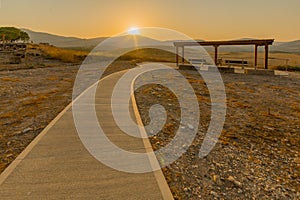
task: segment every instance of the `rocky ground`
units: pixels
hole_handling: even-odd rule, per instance
[[[198,99],[201,112],[201,118],[197,137],[186,153],[171,165],[162,169],[165,175],[173,194],[176,199],[300,199],[300,170],[299,148],[300,144],[299,136],[300,124],[300,77],[295,77],[254,76],[237,74],[222,74],[226,88],[227,98],[227,112],[226,121],[223,132],[214,150],[205,159],[198,159],[198,153],[209,124],[211,107],[209,93],[203,80],[194,71],[182,71],[193,87]],[[73,64],[68,64],[57,61],[38,58],[34,58],[25,64],[14,66],[0,65],[0,147],[0,172],[4,170],[17,156],[71,100],[73,84],[79,65]],[[175,95],[165,87],[153,85],[141,87],[136,93],[139,107],[144,123],[149,122],[148,111],[149,107],[156,103],[163,105],[168,112],[168,118],[164,129],[150,139],[154,149],[158,149],[168,143],[179,126],[179,105]],[[133,62],[120,61],[107,70],[107,74],[124,69],[134,67]]]
[[[27,69],[21,69],[10,71],[0,71],[0,92],[1,96],[0,101],[1,106],[0,115],[0,171],[3,171],[16,157],[47,125],[71,100],[73,82],[79,66],[55,66],[53,67]]]
[[[210,97],[206,85],[200,76],[194,71],[181,71],[192,85],[198,98],[201,116],[197,137],[186,153],[170,166],[162,168],[175,199],[300,199],[300,160],[299,156],[300,142],[300,79],[276,76],[258,76],[239,74],[222,74],[226,89],[227,99],[227,113],[225,125],[221,137],[213,150],[204,160],[198,157],[199,150],[210,121]],[[145,125],[149,123],[148,111],[151,105],[158,103],[164,106],[168,113],[167,123],[163,130],[150,139],[154,149],[156,150],[167,144],[173,138],[174,134],[179,127],[180,113],[179,105],[175,95],[166,87],[151,85],[142,87],[136,92],[138,105]]]

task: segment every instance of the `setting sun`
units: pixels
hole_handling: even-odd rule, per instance
[[[139,28],[135,27],[132,27],[128,29],[127,32],[128,34],[132,35],[136,35],[140,34],[140,32]]]

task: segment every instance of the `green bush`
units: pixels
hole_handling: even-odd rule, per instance
[[[278,66],[274,69],[280,70],[287,71],[285,70],[290,71],[300,71],[300,66],[296,66],[284,65],[280,65],[282,66]]]

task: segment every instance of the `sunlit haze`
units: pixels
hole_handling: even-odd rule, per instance
[[[13,26],[62,35],[89,38],[105,36],[111,36],[119,33],[128,31],[132,26],[141,27],[159,27],[172,29],[183,33],[196,39],[215,40],[243,38],[274,38],[278,41],[287,41],[300,39],[300,27],[298,21],[300,18],[300,0],[294,0],[195,0],[147,0],[115,0],[111,1],[107,0],[38,0],[1,0],[0,17],[0,26]]]
[[[128,34],[132,35],[136,35],[140,34],[140,31],[138,27],[130,27],[127,31]]]

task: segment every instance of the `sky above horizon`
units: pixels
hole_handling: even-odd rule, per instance
[[[300,39],[300,27],[298,21],[300,18],[300,0],[0,0],[0,26],[15,26],[21,28],[27,28],[32,30],[67,36],[72,36],[84,38],[91,38],[103,36],[111,36],[127,30],[131,27],[159,27],[171,29],[181,32],[195,39],[216,40],[225,40],[241,38],[274,38],[278,41],[290,41]]]

